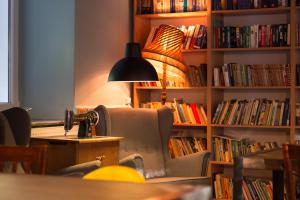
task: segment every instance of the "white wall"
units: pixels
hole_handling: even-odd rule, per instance
[[[128,41],[128,15],[128,0],[76,0],[76,13],[75,50],[75,106],[96,106],[100,104],[112,105],[125,103],[125,98],[130,96],[130,90],[128,84],[124,83],[111,83],[107,82],[108,75],[110,70],[115,63],[125,55],[125,45]]]

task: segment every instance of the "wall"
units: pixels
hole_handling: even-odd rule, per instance
[[[75,106],[96,106],[100,104],[112,105],[125,103],[125,98],[130,96],[130,90],[128,84],[122,83],[112,83],[107,82],[108,75],[110,70],[115,63],[124,56],[125,50],[125,45],[128,41],[128,1],[112,0],[76,0],[76,23],[75,50]]]
[[[20,91],[21,105],[32,107],[31,115],[33,119],[63,119],[64,110],[68,107],[72,109],[74,101],[74,83],[73,79],[74,75],[74,30],[75,0],[27,0],[21,2],[20,8],[21,42],[21,53],[20,64],[21,76]]]
[[[128,40],[128,1],[110,0],[27,0],[21,2],[20,8],[21,42],[21,72],[20,95],[22,106],[28,106],[34,108],[31,112],[33,119],[63,119],[64,109],[76,106],[88,106],[92,107],[102,104],[108,105],[125,104],[125,98],[130,96],[130,90],[128,84],[116,83],[108,83],[107,80],[109,72],[114,63],[124,56],[125,50],[125,45]]]

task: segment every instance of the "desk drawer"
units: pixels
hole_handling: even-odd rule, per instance
[[[78,144],[79,146],[77,161],[77,163],[81,163],[94,160],[98,157],[102,157],[103,158],[102,162],[102,166],[112,165],[116,165],[118,164],[119,148],[119,141],[111,141],[111,142],[91,143],[84,143]]]

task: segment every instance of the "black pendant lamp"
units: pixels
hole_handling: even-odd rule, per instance
[[[108,81],[134,82],[153,81],[158,81],[158,76],[155,69],[152,64],[143,58],[142,59],[140,44],[138,43],[134,43],[134,21],[133,17],[134,11],[133,4],[133,0],[129,0],[129,4],[130,18],[129,20],[130,24],[130,42],[127,43],[126,48],[126,53],[125,58],[120,60],[114,65],[109,74]]]

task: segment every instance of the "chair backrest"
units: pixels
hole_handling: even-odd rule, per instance
[[[11,172],[16,174],[17,170],[17,165],[21,163],[25,173],[29,174],[30,173],[45,174],[46,170],[46,165],[47,147],[45,146],[26,147],[24,146],[0,146],[0,171],[3,172],[5,164],[5,163],[10,162],[12,163],[12,167]]]
[[[288,197],[289,200],[296,200],[296,177],[299,177],[300,175],[300,156],[299,158],[300,152],[300,145],[290,144],[283,144],[283,149],[284,163],[286,178],[286,185]]]
[[[30,117],[28,113],[25,109],[19,107],[15,107],[3,111],[1,112],[5,117],[9,125],[15,141],[16,145],[28,145],[29,143],[31,132],[31,121]]]
[[[137,153],[141,154],[144,159],[144,174],[146,178],[150,178],[165,175],[164,152],[163,142],[161,136],[163,133],[170,129],[165,127],[172,127],[172,117],[170,117],[168,121],[164,121],[164,123],[160,123],[160,121],[167,118],[160,117],[162,110],[147,109],[119,108],[107,108],[103,106],[100,106],[95,109],[100,114],[100,125],[96,129],[97,135],[119,136],[124,137],[120,145],[120,158],[123,158],[132,154]],[[168,112],[171,110],[166,110],[163,112]],[[172,112],[169,113],[172,116]]]

